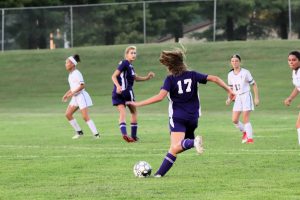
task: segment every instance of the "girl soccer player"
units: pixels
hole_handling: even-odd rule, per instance
[[[292,101],[298,94],[300,90],[300,74],[299,70],[300,66],[300,52],[296,51],[293,51],[289,53],[288,57],[288,61],[289,67],[293,70],[292,75],[293,83],[295,87],[288,98],[285,99],[284,104],[289,107]],[[298,142],[300,146],[300,114],[299,112],[298,118],[296,122],[296,126],[298,134]]]
[[[242,139],[242,143],[253,143],[253,132],[251,124],[249,120],[251,111],[254,110],[252,95],[250,89],[250,85],[252,85],[255,97],[254,100],[254,104],[257,106],[259,103],[258,88],[256,83],[248,70],[240,67],[241,62],[241,58],[238,54],[231,56],[231,63],[232,69],[228,75],[228,84],[233,90],[236,96],[234,103],[232,116],[232,120],[236,128],[238,128],[243,134]],[[241,112],[243,115],[243,123],[239,121],[239,119]],[[226,101],[226,105],[230,104],[232,100],[229,97]]]
[[[118,68],[114,72],[112,76],[112,80],[114,84],[114,87],[112,93],[112,104],[118,108],[119,114],[119,124],[120,130],[124,140],[128,142],[134,142],[138,140],[137,133],[138,124],[137,123],[137,111],[135,107],[128,105],[131,115],[131,137],[127,135],[126,124],[126,112],[125,101],[134,101],[134,97],[133,88],[134,81],[145,81],[151,79],[156,75],[152,72],[149,72],[147,76],[143,77],[136,74],[132,64],[135,60],[137,55],[137,50],[135,46],[130,46],[125,49],[124,60],[120,61]]]
[[[201,110],[198,92],[198,83],[205,84],[209,81],[213,82],[225,89],[230,97],[234,97],[233,91],[218,77],[216,76],[199,73],[195,71],[189,71],[183,60],[184,54],[180,48],[172,51],[163,51],[160,56],[159,61],[166,67],[170,73],[166,78],[160,92],[156,95],[146,100],[138,102],[128,102],[129,105],[139,106],[143,106],[155,103],[163,100],[168,94],[169,104],[169,123],[171,142],[170,148],[159,169],[154,176],[157,177],[161,177],[165,175],[172,166],[175,161],[178,154],[194,147],[199,154],[203,153],[202,138],[201,136],[194,136],[194,132],[198,125],[198,119],[201,114],[200,108]]]
[[[79,108],[82,114],[83,118],[88,125],[93,134],[96,139],[100,137],[100,136],[92,119],[90,119],[88,112],[88,107],[93,105],[91,99],[89,95],[85,90],[85,84],[82,75],[78,69],[76,69],[76,65],[81,61],[79,55],[75,55],[67,58],[65,65],[67,71],[69,71],[68,81],[70,86],[70,90],[68,90],[62,98],[62,101],[65,102],[71,97],[71,100],[67,109],[65,115],[69,122],[76,132],[76,134],[71,138],[77,139],[83,136],[83,132],[73,115]]]

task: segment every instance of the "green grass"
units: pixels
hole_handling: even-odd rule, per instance
[[[204,135],[206,152],[201,156],[197,156],[194,150],[187,151],[179,156],[174,166],[163,179],[150,178],[140,179],[133,177],[132,167],[139,160],[147,160],[156,172],[169,146],[167,110],[167,101],[139,109],[139,134],[141,141],[134,144],[128,144],[122,141],[118,129],[118,114],[115,108],[111,106],[111,95],[112,83],[110,78],[118,62],[122,57],[124,46],[89,47],[69,50],[42,51],[14,51],[0,54],[0,199],[203,199],[207,200],[224,199],[232,200],[251,199],[261,199],[265,200],[284,199],[292,200],[300,199],[299,184],[299,147],[297,143],[297,135],[294,126],[297,117],[299,100],[295,100],[291,107],[285,107],[282,102],[292,90],[291,73],[287,65],[287,53],[299,47],[299,41],[255,41],[251,42],[227,42],[188,44],[187,64],[193,69],[206,73],[217,75],[226,80],[229,67],[229,57],[234,53],[240,53],[245,67],[250,70],[258,84],[262,104],[252,113],[251,121],[255,132],[255,145],[240,145],[241,136],[231,123],[231,107],[225,107],[226,92],[211,83],[200,88],[203,115],[196,133]],[[89,113],[102,133],[101,140],[93,140],[87,126],[82,120],[80,114],[76,114],[77,120],[85,131],[85,136],[79,140],[71,140],[73,132],[64,115],[67,104],[61,103],[61,97],[68,88],[67,75],[64,66],[64,58],[76,52],[83,58],[80,67],[95,105]],[[157,63],[161,49],[169,49],[175,45],[166,44],[138,45],[138,59],[135,63],[135,69],[140,76],[151,70],[157,74],[154,80],[135,84],[135,93],[138,100],[146,98],[158,92],[166,73],[165,69]]]

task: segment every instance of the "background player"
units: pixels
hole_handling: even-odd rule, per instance
[[[158,94],[146,100],[138,102],[128,102],[129,105],[139,106],[143,106],[155,103],[163,100],[168,94],[169,102],[169,123],[171,142],[169,150],[158,171],[153,175],[156,177],[161,177],[165,175],[172,166],[175,161],[178,154],[184,151],[195,147],[197,152],[200,154],[203,152],[202,139],[201,135],[195,138],[194,132],[198,125],[198,119],[201,114],[201,110],[198,92],[198,83],[205,84],[209,81],[214,82],[226,90],[229,96],[233,97],[234,96],[233,92],[219,77],[200,73],[193,71],[189,71],[183,60],[184,54],[180,48],[172,51],[163,51],[160,56],[160,62],[167,68],[171,75],[167,76],[161,89]]]
[[[112,104],[118,108],[119,114],[119,124],[120,130],[124,140],[128,142],[134,142],[138,140],[137,133],[138,124],[137,123],[137,111],[135,107],[128,105],[131,115],[131,137],[127,136],[126,123],[126,112],[125,101],[135,101],[134,96],[133,89],[134,81],[145,81],[151,79],[156,75],[152,72],[149,72],[147,76],[143,77],[136,74],[132,64],[136,58],[137,54],[137,50],[135,46],[128,46],[125,50],[124,60],[120,61],[118,68],[115,71],[112,76],[112,80],[114,84],[112,95]]]
[[[78,69],[76,69],[76,65],[80,62],[80,58],[78,54],[68,57],[65,64],[66,70],[69,71],[68,81],[70,86],[70,90],[68,90],[62,98],[62,101],[65,102],[71,97],[71,100],[67,109],[65,115],[69,122],[76,132],[72,139],[77,139],[83,136],[83,132],[73,115],[79,108],[82,114],[83,118],[88,125],[93,134],[96,139],[100,137],[100,136],[92,119],[90,119],[88,112],[88,107],[93,105],[89,94],[85,90],[85,84],[82,75]]]
[[[240,66],[241,62],[241,58],[238,54],[231,56],[231,63],[232,69],[228,75],[228,84],[233,90],[236,95],[233,108],[232,116],[232,120],[236,128],[238,128],[243,134],[242,139],[242,143],[253,143],[253,132],[252,127],[250,121],[250,111],[254,110],[253,101],[252,95],[250,89],[250,85],[252,85],[255,97],[254,100],[254,104],[257,106],[259,103],[258,89],[257,85],[249,71],[245,69]],[[226,105],[229,105],[231,103],[231,99],[229,97],[226,101]],[[239,119],[241,112],[243,115],[243,123],[239,121]]]
[[[300,74],[299,70],[300,66],[300,52],[296,51],[293,51],[289,53],[288,57],[288,61],[289,67],[293,70],[292,75],[293,83],[295,87],[288,98],[286,98],[284,102],[286,104],[284,105],[290,106],[290,105],[292,101],[298,94],[300,90]],[[298,118],[296,122],[296,126],[298,134],[298,142],[300,146],[300,114],[299,112]]]

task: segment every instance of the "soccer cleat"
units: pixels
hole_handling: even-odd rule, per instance
[[[154,177],[156,178],[160,178],[163,177],[159,174],[154,174]]]
[[[202,154],[204,151],[203,145],[203,141],[202,136],[196,136],[196,138],[194,140],[194,147],[195,147],[198,154]]]
[[[132,137],[132,138],[135,142],[139,141],[139,138],[137,137]]]
[[[84,135],[82,134],[76,134],[71,138],[74,139],[78,139]]]
[[[94,139],[100,139],[100,134],[95,134],[94,137]]]
[[[246,143],[249,144],[253,144],[254,142],[255,141],[251,138],[249,138]]]
[[[246,132],[243,132],[242,143],[246,143],[248,139],[247,136]]]
[[[135,142],[135,140],[127,135],[123,135],[123,139],[127,142],[129,143],[134,142]]]

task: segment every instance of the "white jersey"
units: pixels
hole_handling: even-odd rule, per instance
[[[232,87],[234,93],[238,95],[244,94],[245,93],[250,92],[250,85],[254,84],[255,82],[250,72],[247,70],[243,68],[241,68],[240,72],[237,74],[235,74],[233,70],[228,73],[228,84],[231,88]]]
[[[299,92],[300,90],[300,72],[295,70],[293,70],[292,74],[293,82],[294,86],[298,89]]]
[[[69,74],[68,80],[70,87],[71,91],[75,91],[81,84],[85,84],[84,83],[83,77],[79,70],[76,69],[70,73]],[[84,89],[79,92],[79,93],[84,91]]]

